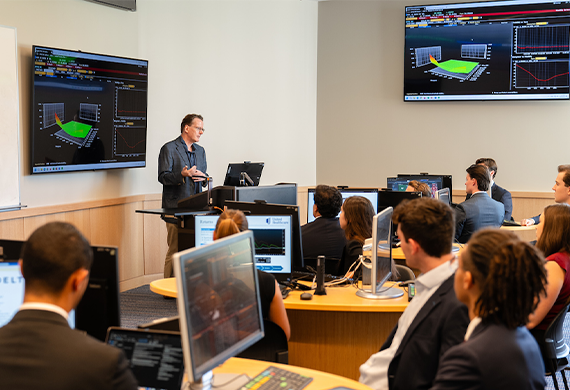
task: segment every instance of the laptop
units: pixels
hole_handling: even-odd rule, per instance
[[[128,329],[116,327],[110,327],[107,332],[106,343],[112,346],[122,349],[130,363],[130,367],[137,381],[139,388],[150,390],[180,390],[184,375],[184,368],[181,338],[179,332],[135,329]]]

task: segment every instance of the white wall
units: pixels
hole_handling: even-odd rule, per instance
[[[241,1],[137,0],[137,12],[128,12],[80,0],[0,0],[0,24],[16,27],[18,36],[20,92],[21,203],[32,207],[161,192],[161,186],[157,181],[157,159],[160,146],[179,135],[181,118],[193,111],[204,115],[206,132],[199,143],[206,148],[209,166],[208,172],[214,179],[214,185],[221,185],[228,162],[262,161],[266,163],[261,185],[284,181],[308,185],[316,181],[316,99],[317,3],[293,0],[273,1]],[[30,176],[29,137],[31,122],[31,48],[33,44],[149,60],[148,139],[146,168],[120,170]]]
[[[323,183],[378,187],[386,186],[386,177],[402,173],[424,172],[454,175],[454,188],[464,189],[465,169],[479,157],[494,157],[498,164],[497,183],[510,190],[550,191],[557,173],[557,165],[570,163],[568,150],[570,101],[496,102],[403,102],[404,14],[404,5],[427,4],[425,0],[411,2],[399,0],[352,1],[319,2],[317,136],[317,182]]]

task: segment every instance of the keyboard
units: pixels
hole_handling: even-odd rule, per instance
[[[266,390],[275,389],[300,390],[307,386],[311,382],[313,378],[302,375],[283,369],[272,366],[270,366],[241,388],[243,390]]]

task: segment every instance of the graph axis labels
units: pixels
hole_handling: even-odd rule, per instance
[[[129,126],[127,127],[116,127],[114,133],[114,152],[115,156],[124,157],[135,155],[146,155],[146,127],[141,127]]]
[[[420,67],[431,63],[430,56],[434,58],[436,61],[440,61],[442,57],[441,52],[441,46],[433,46],[429,47],[415,48],[415,55],[416,67]]]
[[[461,58],[482,59],[487,59],[487,44],[462,44],[461,47]]]

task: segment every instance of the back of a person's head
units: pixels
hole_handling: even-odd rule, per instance
[[[482,164],[487,167],[489,171],[494,171],[494,173],[492,178],[493,180],[495,176],[496,178],[497,170],[497,165],[494,159],[490,158],[480,158],[476,160],[475,164],[479,165]]]
[[[453,210],[446,204],[438,200],[423,197],[409,201],[404,201],[397,206],[393,214],[393,222],[399,226],[406,239],[412,239],[417,242],[427,255],[434,257],[441,257],[451,252],[455,230],[455,218]]]
[[[429,185],[423,182],[422,182],[415,180],[410,180],[412,181],[408,182],[408,186],[412,187],[415,191],[420,192],[422,193],[422,197],[432,197],[431,189]]]
[[[484,165],[478,165],[474,164],[465,170],[469,175],[471,179],[475,179],[477,183],[478,191],[488,191],[490,184],[490,178],[489,169]]]
[[[570,164],[567,164],[563,165],[559,165],[558,167],[558,171],[559,173],[564,172],[563,181],[566,187],[570,187]]]
[[[374,207],[368,198],[358,196],[353,196],[346,199],[343,204],[342,207],[347,224],[345,228],[345,235],[348,240],[355,240],[363,244],[366,239],[372,237],[372,224],[375,213]]]
[[[549,256],[555,253],[563,251],[569,253],[570,253],[570,205],[563,203],[548,205],[545,209],[542,217],[544,222],[543,223],[542,232],[539,238],[538,238],[536,246],[543,252],[545,256]]]
[[[461,255],[464,270],[472,274],[474,284],[478,287],[480,295],[475,304],[475,313],[486,323],[494,323],[503,324],[510,329],[526,325],[530,314],[534,312],[542,294],[545,290],[546,278],[546,271],[544,267],[544,259],[540,251],[528,243],[521,240],[512,232],[494,228],[487,228],[478,231],[470,239],[467,248]]]
[[[248,229],[248,224],[247,219],[242,211],[230,209],[225,211],[220,215],[216,224],[215,233],[217,239],[225,237],[244,231]]]
[[[70,276],[79,269],[90,269],[93,258],[93,253],[88,241],[73,225],[63,222],[51,222],[36,229],[24,244],[22,250],[22,268],[26,291],[31,291],[53,295],[57,295],[62,291]]]
[[[332,218],[337,216],[340,212],[342,204],[342,195],[337,188],[325,185],[317,185],[314,195],[314,201],[318,211],[321,216],[325,218]]]

